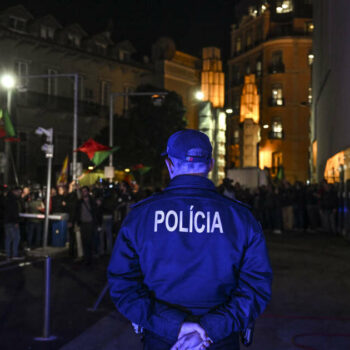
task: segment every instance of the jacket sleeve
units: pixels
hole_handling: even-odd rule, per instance
[[[158,335],[171,342],[176,342],[181,325],[186,317],[187,313],[171,307],[157,300],[152,296],[150,291],[143,282],[143,276],[139,262],[139,258],[131,241],[128,237],[128,225],[124,224],[119,232],[107,272],[110,289],[111,298],[118,309],[123,315],[131,321]]]
[[[232,292],[231,296],[227,302],[218,306],[201,317],[200,322],[201,326],[205,329],[208,335],[215,343],[228,336],[233,332],[239,332],[247,328],[248,324],[255,320],[265,309],[271,297],[272,272],[267,251],[265,240],[260,225],[252,218],[248,236],[248,243],[241,261],[240,268],[236,271],[237,281],[236,287]]]

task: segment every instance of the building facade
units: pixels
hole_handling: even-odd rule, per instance
[[[104,32],[89,36],[79,24],[62,26],[52,14],[36,19],[22,4],[0,11],[0,75],[9,74],[16,76],[17,85],[11,94],[11,118],[21,142],[8,144],[12,158],[5,157],[5,143],[0,139],[0,165],[1,181],[4,180],[4,159],[8,168],[16,167],[20,183],[42,181],[46,172],[46,164],[43,153],[40,149],[43,142],[34,132],[37,127],[53,128],[55,151],[53,161],[53,175],[58,173],[67,154],[72,156],[73,146],[73,79],[65,77],[59,78],[56,74],[79,74],[78,113],[78,145],[99,133],[101,129],[108,125],[109,96],[111,92],[132,92],[140,85],[149,84],[177,92],[183,98],[188,126],[194,128],[198,128],[198,108],[193,97],[196,90],[200,89],[201,59],[176,50],[174,43],[168,39],[159,39],[154,46],[152,58],[135,59],[135,49],[129,41],[113,42],[111,30],[108,26]],[[130,105],[128,97],[119,97],[115,99],[114,112],[119,116],[123,116]],[[7,105],[7,91],[0,86],[0,109]],[[20,78],[42,74],[43,78]],[[78,154],[78,161],[86,158]]]
[[[312,87],[313,91],[311,128],[312,134],[310,147],[312,151],[311,167],[314,181],[319,181],[325,178],[330,182],[337,182],[350,179],[350,121],[348,116],[349,108],[350,66],[350,49],[346,39],[350,33],[350,3],[345,0],[334,1],[328,0],[314,1],[314,19],[315,27],[313,45],[313,51],[315,56],[312,73]]]
[[[242,167],[242,150],[244,129],[241,116],[242,110],[241,102],[245,76],[255,74],[255,83],[259,100],[259,118],[260,134],[256,152],[257,156],[256,163],[261,169],[268,168],[272,177],[277,175],[278,169],[283,168],[286,179],[291,182],[300,181],[306,181],[309,177],[309,120],[310,116],[309,101],[311,94],[312,34],[313,29],[312,16],[312,6],[310,1],[259,1],[251,2],[251,6],[246,8],[247,14],[240,17],[238,25],[232,25],[230,58],[228,62],[228,76],[227,105],[232,111],[228,124],[227,168]]]

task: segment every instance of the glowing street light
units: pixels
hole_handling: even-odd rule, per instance
[[[204,99],[204,93],[201,91],[197,91],[195,94],[195,97],[197,100],[201,100],[200,101]]]
[[[14,88],[15,86],[15,79],[12,75],[8,74],[6,74],[1,77],[1,84],[5,89],[9,90]]]
[[[270,125],[267,124],[263,125],[264,130],[265,129],[268,129],[270,127],[268,126]]]
[[[232,108],[228,108],[227,110],[226,108],[226,113],[228,114],[232,114],[233,113],[233,109]]]

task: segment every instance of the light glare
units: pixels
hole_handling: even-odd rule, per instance
[[[195,98],[198,100],[203,100],[204,96],[203,92],[201,91],[197,91],[195,94]]]
[[[6,74],[1,77],[1,84],[4,88],[9,89],[10,89],[14,88],[15,84],[15,80],[14,77],[8,74]]]

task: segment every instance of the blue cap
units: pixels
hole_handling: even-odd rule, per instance
[[[176,158],[184,161],[193,162],[208,162],[211,158],[212,151],[212,147],[209,139],[207,135],[199,131],[191,129],[186,129],[177,132],[171,135],[168,140],[166,152],[162,152],[162,156],[168,156]]]

